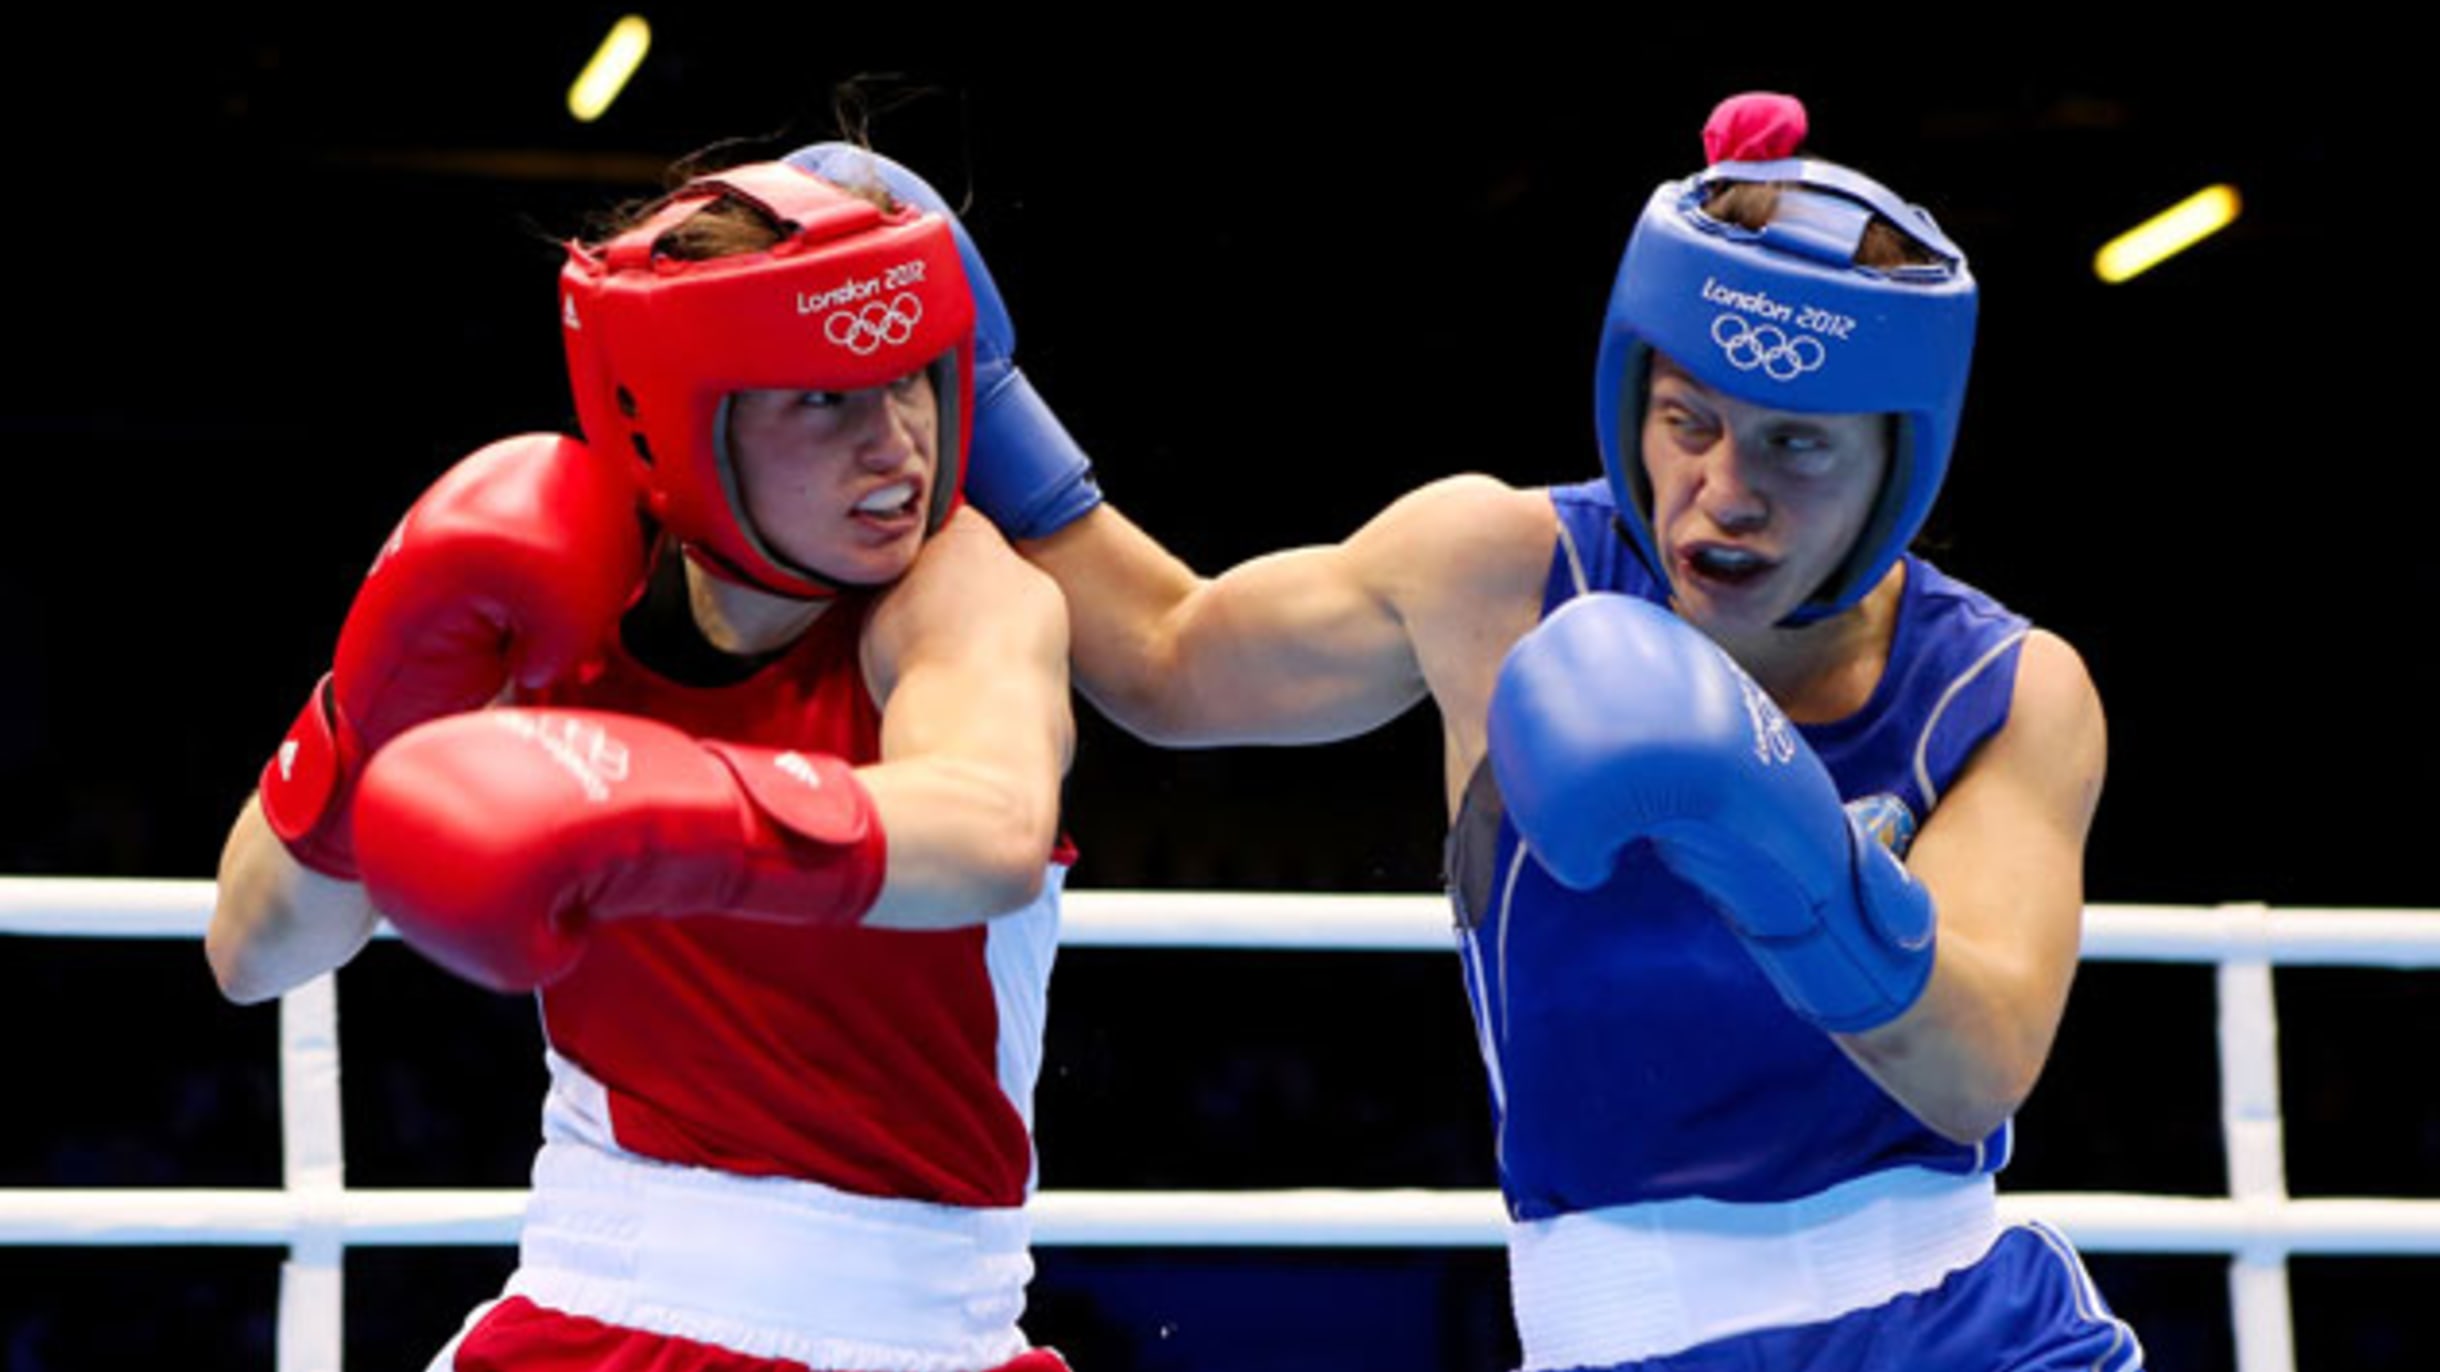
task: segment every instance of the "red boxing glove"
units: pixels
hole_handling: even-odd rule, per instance
[[[1793,96],[1766,92],[1748,92],[1724,99],[1714,110],[1702,130],[1707,163],[1715,164],[1724,161],[1770,161],[1794,156],[1808,132],[1808,118],[1802,103]]]
[[[355,878],[349,815],[358,772],[375,750],[417,723],[489,704],[511,678],[530,689],[570,676],[591,662],[642,585],[646,549],[637,496],[628,470],[563,436],[533,433],[492,443],[455,465],[418,500],[383,547],[344,622],[333,670],[317,688],[261,776],[261,803],[271,828],[303,864],[332,877]]]
[[[356,804],[356,848],[371,900],[423,954],[470,981],[505,992],[548,984],[574,967],[593,921],[642,916],[725,914],[824,925],[855,924],[879,897],[886,865],[886,842],[872,800],[847,763],[830,756],[698,740],[656,721],[598,710],[484,710],[432,722],[397,739],[366,766]]]

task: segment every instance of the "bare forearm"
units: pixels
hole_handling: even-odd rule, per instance
[[[214,911],[205,938],[206,955],[222,993],[234,1002],[251,1003],[271,999],[351,959],[370,937],[379,920],[360,884],[328,878],[299,865],[270,831],[255,799],[249,798],[233,827],[220,862]]]
[[[1058,584],[1067,601],[1076,687],[1115,722],[1146,739],[1181,742],[1187,714],[1182,697],[1192,684],[1177,666],[1177,631],[1183,609],[1210,583],[1113,508],[1105,504],[1051,537],[1023,545],[1024,555]]]
[[[1111,719],[1147,741],[1172,746],[1310,743],[1350,737],[1378,727],[1423,698],[1424,684],[1406,627],[1378,587],[1357,543],[1296,548],[1251,559],[1212,579],[1199,576],[1106,505],[1067,530],[1024,551],[1058,582],[1069,603],[1078,686]]]
[[[1057,834],[1057,795],[1000,768],[941,757],[861,768],[858,775],[870,792],[888,840],[887,873],[882,893],[863,921],[866,927],[921,930],[968,926],[1025,906],[1039,894]]]

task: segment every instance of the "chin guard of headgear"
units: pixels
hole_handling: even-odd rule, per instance
[[[1963,255],[1924,211],[1852,169],[1809,158],[1720,163],[1654,190],[1627,245],[1609,303],[1596,370],[1595,420],[1609,479],[1629,541],[1664,585],[1671,579],[1651,524],[1651,487],[1642,462],[1641,439],[1651,356],[1657,350],[1705,386],[1748,403],[1802,413],[1891,413],[1898,420],[1888,471],[1873,511],[1848,557],[1783,624],[1810,623],[1850,608],[1880,582],[1926,519],[1944,478],[1965,394],[1976,316],[1976,287]],[[1726,183],[1777,183],[1781,189],[1773,222],[1757,231],[1712,218],[1702,207]],[[1866,227],[1875,213],[1941,259],[1927,264],[1873,269],[1853,261]]]
[[[775,553],[748,518],[724,438],[728,396],[740,390],[854,391],[879,386],[928,366],[940,406],[940,446],[929,494],[927,532],[945,521],[961,497],[970,423],[974,308],[948,220],[910,207],[892,211],[783,162],[740,166],[688,182],[642,223],[602,245],[570,244],[561,279],[561,319],[578,419],[590,443],[634,460],[650,513],[712,571],[774,593],[803,598],[832,596],[841,584]],[[724,196],[751,203],[780,223],[784,236],[766,250],[694,261],[654,251],[663,234]]]

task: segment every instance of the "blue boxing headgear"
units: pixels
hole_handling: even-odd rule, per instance
[[[1641,459],[1641,438],[1651,355],[1656,349],[1703,385],[1751,404],[1797,412],[1893,413],[1897,432],[1880,498],[1846,561],[1785,621],[1792,625],[1820,620],[1853,606],[1882,579],[1926,519],[1944,478],[1964,398],[1974,331],[1977,291],[1963,256],[1925,212],[1854,170],[1813,159],[1721,163],[1655,189],[1627,245],[1609,304],[1595,377],[1596,426],[1622,526],[1639,555],[1665,584],[1670,577],[1651,525],[1651,487]],[[1780,184],[1773,222],[1756,231],[1713,218],[1702,207],[1721,186],[1744,181]],[[1854,264],[1866,227],[1876,213],[1940,259],[1927,264],[1874,268]]]

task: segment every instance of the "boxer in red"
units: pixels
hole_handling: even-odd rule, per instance
[[[603,243],[570,245],[559,310],[584,441],[536,434],[497,442],[456,466],[418,501],[382,550],[342,629],[336,655],[229,836],[206,950],[224,993],[242,1002],[269,998],[349,959],[385,915],[432,960],[487,987],[538,992],[552,1080],[518,1270],[435,1363],[437,1369],[1056,1371],[1017,1327],[1030,1272],[1031,1098],[1056,927],[1058,793],[1072,743],[1063,602],[960,498],[972,399],[974,306],[946,220],[775,162],[698,178]]]

